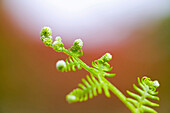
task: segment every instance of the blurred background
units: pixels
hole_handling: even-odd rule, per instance
[[[40,32],[43,26],[51,26],[53,38],[59,35],[62,37],[65,47],[68,48],[72,45],[75,39],[80,38],[83,40],[84,44],[83,49],[85,54],[80,58],[86,63],[91,66],[91,62],[99,58],[107,52],[109,52],[114,56],[110,64],[114,66],[113,72],[117,74],[114,78],[108,78],[111,82],[127,96],[126,91],[127,89],[133,91],[132,84],[137,82],[137,77],[141,77],[145,75],[152,78],[153,80],[157,79],[161,84],[159,88],[160,103],[160,107],[155,109],[160,113],[169,113],[170,111],[169,103],[170,99],[170,81],[170,0],[96,0],[86,0],[82,1],[78,0],[0,0],[0,113],[131,113],[120,100],[112,94],[111,98],[107,98],[102,94],[86,102],[80,103],[68,104],[65,99],[66,94],[67,94],[75,88],[88,73],[84,70],[79,70],[76,72],[72,72],[62,73],[57,71],[54,64],[61,59],[65,59],[69,57],[62,53],[57,53],[43,44],[40,39]]]

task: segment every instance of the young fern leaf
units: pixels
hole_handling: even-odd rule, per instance
[[[92,66],[101,71],[107,72],[111,71],[113,67],[110,67],[110,64],[107,62],[110,61],[112,59],[112,55],[109,53],[105,53],[107,54],[103,55],[100,59],[96,60],[93,62],[92,61]]]
[[[80,57],[84,54],[83,53],[82,49],[81,49],[83,45],[83,41],[80,39],[76,39],[73,44],[73,45],[70,49],[69,51],[73,53],[78,57]]]
[[[101,70],[105,72],[107,72],[111,71],[113,67],[109,67],[111,66],[106,62],[102,61],[104,60],[99,59],[97,61],[96,59],[93,63],[92,61],[92,66],[99,70]]]
[[[71,71],[71,69],[74,71],[76,71],[76,68],[74,67],[77,67],[77,69],[82,69],[81,65],[72,57],[72,60],[70,56],[67,60],[66,58],[66,64],[65,71],[68,72],[66,71]]]
[[[109,53],[107,53],[100,58],[101,59],[95,60],[93,63],[92,61],[92,66],[97,70],[98,70],[99,73],[105,77],[111,77],[115,76],[115,74],[105,73],[111,71],[113,67],[110,67],[110,64],[107,62],[110,61],[112,59],[112,55]]]
[[[83,79],[82,78],[82,83],[83,81],[84,85],[80,83],[78,86],[81,88],[74,89],[71,93],[69,93],[66,97],[66,98],[69,103],[80,102],[88,100],[88,98],[91,99],[95,96],[97,96],[98,92],[100,95],[102,92],[102,88],[104,92],[107,97],[110,97],[109,89],[106,83],[102,82],[104,83],[99,82],[93,75],[91,75],[91,79],[87,74],[87,80]]]
[[[78,70],[79,68],[79,70],[82,69],[81,65],[72,57],[73,58],[69,57],[67,58],[69,59],[64,60],[66,61],[62,60],[58,61],[56,64],[57,69],[62,72],[64,72],[65,70],[65,72],[73,70],[74,71],[76,71],[76,66]],[[62,63],[61,64],[61,62],[62,62]]]
[[[148,99],[152,99],[159,100],[159,97],[153,95],[159,94],[158,93],[157,91],[156,93],[156,88],[160,86],[159,85],[158,81],[151,81],[150,78],[146,77],[143,77],[141,80],[141,82],[139,78],[138,77],[138,82],[139,86],[143,89],[138,88],[135,84],[133,86],[134,88],[140,95],[135,94],[135,93],[128,91],[127,92],[128,94],[134,98],[135,99],[129,98],[127,98],[127,101],[132,103],[136,109],[136,111],[135,109],[136,113],[143,113],[147,112],[152,113],[158,113],[152,108],[150,107],[157,107],[160,105],[155,103],[154,103],[148,100]]]

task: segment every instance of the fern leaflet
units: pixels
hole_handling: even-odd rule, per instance
[[[84,85],[80,83],[80,84],[77,85],[81,88],[74,89],[71,93],[69,93],[66,97],[67,101],[70,103],[76,102],[80,102],[88,100],[88,98],[91,99],[95,96],[97,96],[98,92],[100,94],[102,93],[102,89],[103,89],[106,96],[109,97],[110,97],[109,89],[106,83],[98,81],[92,74],[90,79],[89,75],[88,77],[87,75],[87,79],[86,81],[83,77],[82,81],[84,84]]]
[[[71,71],[71,69],[74,71],[76,71],[76,66],[78,70],[79,69],[82,69],[81,65],[73,58],[72,57],[72,60],[70,56],[69,58],[65,60],[66,64],[66,68],[65,66],[64,71],[67,71],[65,72],[70,71]]]
[[[128,91],[127,92],[128,94],[134,98],[135,99],[129,98],[127,98],[127,101],[131,102],[134,106],[136,109],[136,113],[143,113],[147,112],[152,113],[158,113],[153,109],[150,107],[157,107],[160,105],[155,103],[154,103],[148,100],[148,99],[152,99],[159,100],[159,97],[153,95],[159,94],[158,93],[157,91],[156,93],[156,88],[159,87],[159,83],[156,81],[151,81],[150,78],[147,77],[143,77],[141,80],[141,82],[139,78],[138,77],[138,82],[139,86],[143,89],[138,88],[135,84],[133,86],[136,91],[140,94],[140,96],[132,92]]]

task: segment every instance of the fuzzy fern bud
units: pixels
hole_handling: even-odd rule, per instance
[[[64,60],[61,60],[56,63],[56,67],[59,71],[63,72],[66,67],[66,64]]]
[[[52,46],[53,41],[52,38],[51,34],[52,32],[51,28],[47,27],[43,27],[40,34],[41,35],[41,39],[46,46]]]
[[[53,49],[57,51],[57,52],[61,52],[64,48],[63,46],[64,46],[62,42],[62,40],[60,36],[57,36],[55,39],[55,40],[52,45]]]
[[[55,39],[55,41],[62,41],[61,37],[59,36],[58,35]]]
[[[153,86],[157,88],[158,87],[160,86],[159,82],[156,80],[154,81],[153,82]]]
[[[52,31],[50,27],[43,27],[41,33],[40,32],[41,37],[44,36],[46,37],[51,36]]]
[[[77,48],[82,48],[83,44],[83,41],[80,39],[76,39],[74,42],[74,46]]]
[[[69,103],[73,103],[78,101],[79,100],[75,97],[77,96],[72,95],[68,95],[67,94],[66,99]]]
[[[112,55],[110,53],[106,53],[105,55],[100,58],[105,62],[107,62],[111,60],[112,59]]]
[[[43,42],[46,46],[52,46],[53,40],[51,36],[45,37],[45,39],[43,35],[41,38]]]
[[[59,41],[54,41],[52,45],[52,46],[54,49],[55,50],[58,52],[61,52],[63,49],[63,43]]]
[[[41,41],[43,41],[46,37],[44,35],[40,37]]]
[[[81,39],[77,39],[74,41],[74,45],[71,47],[71,51],[76,52],[81,49],[83,45],[83,41]]]

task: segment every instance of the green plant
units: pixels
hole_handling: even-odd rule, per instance
[[[138,95],[129,91],[126,92],[133,98],[128,98],[124,95],[112,84],[104,77],[112,77],[116,75],[113,73],[107,73],[112,70],[112,68],[108,62],[112,59],[112,55],[109,53],[107,53],[103,56],[97,60],[91,63],[93,67],[90,67],[83,62],[83,61],[79,59],[83,54],[82,48],[83,44],[82,40],[80,39],[75,40],[74,44],[73,45],[70,49],[65,49],[61,37],[57,36],[54,42],[53,42],[51,34],[52,30],[48,27],[44,27],[41,32],[40,35],[41,35],[41,39],[44,43],[47,46],[51,47],[57,52],[63,52],[70,56],[64,61],[65,60],[61,60],[56,63],[56,67],[59,71],[63,72],[72,71],[70,70],[76,71],[76,67],[77,69],[81,69],[83,68],[90,73],[90,76],[87,75],[87,79],[82,78],[82,83],[78,84],[79,88],[75,89],[66,96],[66,98],[69,103],[80,102],[85,101],[92,98],[98,94],[102,94],[102,90],[106,96],[106,97],[110,97],[110,91],[116,95],[129,109],[131,112],[136,113],[142,113],[146,112],[153,113],[157,113],[152,107],[157,107],[160,105],[147,100],[150,99],[154,99],[159,100],[159,97],[155,96],[159,92],[156,92],[156,88],[160,87],[158,81],[151,81],[151,79],[147,77],[143,77],[142,79],[138,78],[138,83],[141,88],[138,88],[135,84],[133,85],[134,89],[141,95]]]

